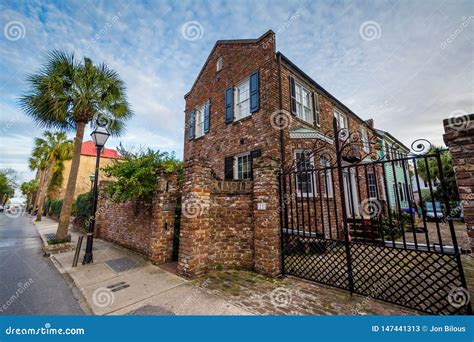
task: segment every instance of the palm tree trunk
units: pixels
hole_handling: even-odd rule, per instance
[[[54,171],[55,161],[53,158],[50,162],[46,175],[45,180],[40,192],[38,210],[36,221],[40,221],[42,220],[42,216],[43,208],[47,192],[47,190],[50,184],[53,177]]]
[[[79,171],[82,143],[86,122],[77,122],[76,136],[74,142],[74,146],[73,157],[71,163],[71,168],[69,176],[60,216],[58,228],[56,234],[56,240],[66,240],[68,233],[68,229],[71,215],[78,172]]]
[[[39,200],[43,186],[44,186],[44,181],[45,171],[42,169],[40,169],[39,172],[39,185],[37,190],[35,194],[34,204],[33,209],[33,216],[35,211],[39,204]]]

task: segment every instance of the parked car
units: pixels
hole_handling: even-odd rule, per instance
[[[427,220],[439,221],[440,220],[444,218],[443,210],[442,209],[441,203],[437,201],[433,202],[426,202],[425,205],[425,212]]]
[[[4,210],[4,206],[2,205],[0,205],[0,212],[3,212]]]

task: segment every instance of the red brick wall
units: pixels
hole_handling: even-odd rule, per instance
[[[253,258],[252,189],[253,185],[251,181],[219,181],[214,178],[212,170],[208,164],[202,160],[188,161],[185,171],[185,180],[183,188],[179,259],[178,271],[182,274],[188,276],[197,276],[213,269],[243,268],[248,269],[253,269]]]
[[[96,218],[96,235],[100,238],[128,248],[146,256],[156,263],[165,263],[171,261],[172,255],[177,186],[176,175],[170,174],[161,174],[157,180],[159,187],[156,192],[152,204],[140,201],[130,201],[123,203],[114,203],[105,196],[106,182],[100,184],[100,188]]]
[[[452,156],[455,175],[460,197],[464,212],[466,226],[472,252],[474,252],[474,113],[460,117],[447,119],[443,122],[445,131],[444,140]]]

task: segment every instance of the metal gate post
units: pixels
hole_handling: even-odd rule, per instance
[[[339,187],[341,200],[342,215],[342,219],[343,223],[345,244],[346,256],[348,271],[349,290],[352,296],[354,289],[352,266],[352,261],[350,248],[349,233],[347,221],[347,216],[345,199],[342,169],[342,157],[340,148],[339,137],[339,133],[338,126],[336,118],[333,118],[333,125],[335,144],[337,163],[337,167]]]
[[[449,216],[448,222],[452,239],[453,246],[455,251],[455,255],[461,280],[461,283],[464,289],[468,290],[466,281],[462,265],[461,254],[459,249],[455,230],[452,218]],[[441,187],[442,187],[443,198],[446,207],[447,215],[451,215],[451,208],[449,203],[449,199],[446,192],[444,180],[444,176],[440,154],[440,150],[436,148],[435,152],[438,170],[439,171]],[[469,314],[472,315],[472,310],[471,301],[469,301],[466,308]]]

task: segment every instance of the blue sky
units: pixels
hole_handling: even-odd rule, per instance
[[[33,175],[26,168],[34,137],[43,133],[18,109],[17,98],[26,88],[25,75],[37,71],[47,51],[54,49],[72,51],[80,57],[85,55],[97,62],[104,62],[119,73],[128,87],[128,98],[136,114],[123,137],[109,140],[108,146],[115,147],[121,141],[127,146],[145,145],[155,149],[174,151],[182,157],[184,114],[184,94],[188,91],[216,40],[221,39],[256,38],[269,29],[277,32],[277,48],[362,118],[374,118],[377,128],[387,130],[406,144],[422,136],[437,144],[442,144],[442,118],[474,111],[474,1],[468,1],[257,1],[27,1],[1,1],[0,8],[0,167],[14,167],[24,181]]]

